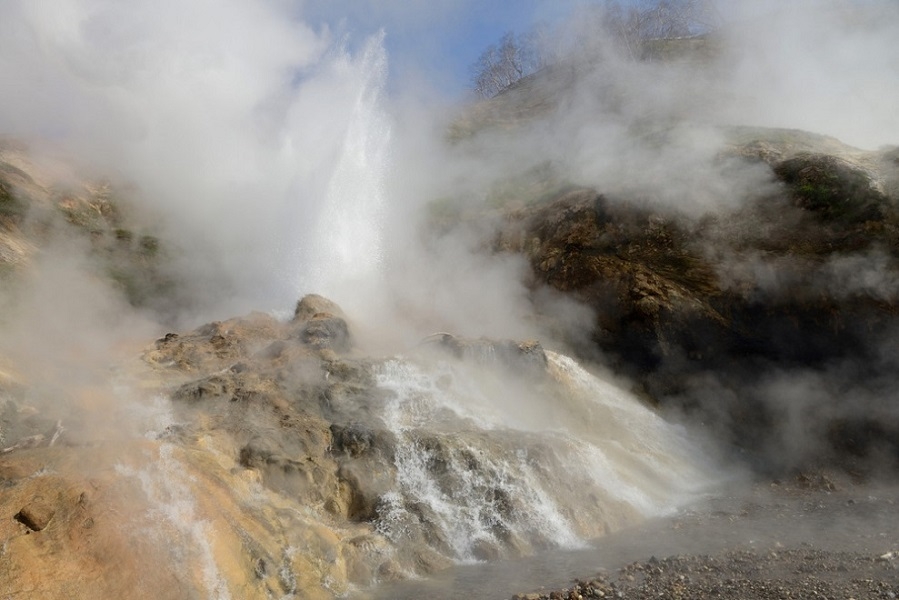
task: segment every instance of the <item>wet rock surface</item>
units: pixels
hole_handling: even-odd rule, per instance
[[[595,389],[577,399],[546,376],[562,364],[538,342],[434,335],[418,348],[458,362],[465,370],[426,373],[405,362],[369,357],[356,350],[351,322],[336,304],[318,295],[301,298],[290,322],[259,313],[163,335],[143,352],[144,365],[118,371],[108,387],[72,383],[62,416],[13,369],[0,364],[0,581],[13,595],[52,598],[179,598],[187,588],[243,598],[300,597],[326,599],[378,582],[433,575],[460,561],[506,561],[529,553],[562,554],[557,544],[611,533],[599,573],[563,590],[566,580],[596,569],[534,569],[540,584],[479,582],[452,597],[479,597],[548,585],[556,591],[525,592],[524,597],[888,597],[896,593],[895,494],[813,476],[752,491],[615,538],[614,530],[640,522],[646,512],[596,484],[620,481],[584,450],[607,439],[609,452],[636,448],[648,456],[660,430],[639,429],[657,415],[645,410],[622,415],[591,402]],[[777,477],[799,466],[829,464],[889,471],[899,459],[891,335],[895,331],[899,227],[896,149],[867,154],[813,136],[755,131],[722,152],[770,168],[771,179],[765,192],[719,216],[689,216],[588,188],[535,185],[542,197],[492,212],[506,223],[487,245],[494,251],[521,253],[531,266],[531,290],[551,289],[594,309],[594,320],[580,324],[571,346],[634,378],[653,403],[679,410],[736,445],[734,454]],[[127,229],[104,187],[55,196],[5,161],[0,166],[0,268],[19,269],[33,254],[30,220],[46,208],[89,237],[104,266],[143,266],[155,277],[160,247],[153,237]],[[679,454],[666,450],[628,464],[628,476],[662,488],[681,478]],[[433,405],[427,398],[476,379],[503,404]],[[765,382],[770,374],[800,375],[811,381],[812,401],[799,407],[788,403],[792,380]],[[166,295],[130,287],[128,274],[113,270],[110,275],[136,304]],[[19,199],[43,193],[50,204],[31,214]],[[405,388],[384,386],[387,368],[404,369]],[[535,477],[563,501],[547,503],[528,478]],[[791,434],[799,430],[825,445],[800,445]],[[547,410],[534,410],[534,393],[552,400]],[[648,492],[636,499],[651,508],[658,499]],[[830,523],[849,523],[854,533],[829,529]],[[501,410],[503,419],[490,421],[489,410]]]
[[[539,392],[555,415],[582,408],[567,395],[572,383],[561,376],[539,342],[463,338],[448,334],[414,349],[417,358],[369,357],[354,348],[346,318],[337,306],[320,296],[301,299],[294,318],[286,322],[261,313],[206,324],[189,331],[165,334],[143,350],[140,363],[118,366],[114,386],[83,389],[81,403],[59,416],[49,406],[30,407],[22,402],[31,389],[11,376],[4,382],[2,411],[4,443],[0,457],[0,508],[7,517],[0,534],[6,548],[19,548],[17,555],[0,552],[4,573],[20,573],[31,560],[35,571],[10,588],[20,594],[47,569],[60,571],[55,585],[44,589],[46,598],[89,597],[88,581],[75,575],[82,571],[109,580],[114,597],[145,597],[151,590],[134,579],[139,557],[121,549],[125,564],[114,579],[104,572],[118,563],[107,559],[90,567],[84,562],[107,546],[129,548],[135,535],[146,537],[147,561],[171,574],[160,597],[179,597],[170,589],[228,590],[242,598],[282,597],[327,598],[379,582],[433,574],[461,560],[496,560],[556,547],[559,520],[569,543],[638,521],[642,512],[590,480],[578,465],[583,459],[576,438],[537,430],[525,437],[500,420],[493,395],[499,393],[522,414]],[[20,549],[30,535],[52,551],[40,561]],[[534,486],[560,491],[559,508]]]
[[[422,343],[431,345],[447,351],[456,358],[483,364],[503,367],[520,375],[537,379],[544,375],[548,364],[546,353],[538,340],[521,341],[507,340],[496,340],[484,338],[476,339],[467,339],[447,333],[436,333],[425,338]]]

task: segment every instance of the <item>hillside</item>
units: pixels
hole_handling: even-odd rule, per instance
[[[54,159],[37,160],[24,143],[0,139],[0,275],[10,284],[58,248],[73,245],[87,257],[89,271],[119,291],[127,302],[134,306],[162,311],[169,310],[177,294],[172,274],[165,272],[166,252],[152,226],[137,224],[142,220],[134,214],[135,205],[127,190],[117,189],[110,183],[77,176],[70,164]]]
[[[634,379],[651,399],[664,407],[686,411],[751,454],[762,469],[797,468],[836,461],[857,466],[872,453],[899,459],[899,407],[893,399],[889,350],[897,322],[897,269],[899,265],[899,154],[896,150],[862,151],[825,136],[793,130],[738,127],[720,131],[724,142],[715,160],[755,166],[767,174],[768,183],[730,207],[692,214],[631,194],[568,183],[552,169],[499,183],[491,206],[437,219],[434,226],[445,232],[490,218],[502,223],[493,237],[482,242],[494,252],[524,254],[531,268],[531,289],[536,296],[547,286],[590,307],[595,320],[584,323],[569,341],[585,356],[596,356]],[[785,413],[801,421],[802,436],[781,429]],[[783,387],[797,386],[798,397],[782,397]],[[806,386],[823,389],[805,396]]]

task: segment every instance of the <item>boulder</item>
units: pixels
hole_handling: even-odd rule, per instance
[[[41,497],[36,497],[27,505],[14,515],[14,519],[27,527],[30,531],[41,531],[47,527],[55,513],[55,509]]]
[[[315,294],[308,294],[298,301],[293,318],[293,323],[307,321],[313,318],[317,315],[326,315],[344,318],[345,316],[342,310],[336,303],[322,296]]]
[[[338,305],[328,299],[316,294],[310,294],[303,297],[297,304],[292,322],[295,327],[296,335],[303,343],[312,348],[321,351],[347,352],[351,347],[351,338],[349,328],[343,312]]]

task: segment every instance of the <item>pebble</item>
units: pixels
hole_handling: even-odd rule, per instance
[[[619,570],[617,578],[577,581],[573,587],[542,594],[517,594],[512,600],[580,600],[592,598],[652,599],[661,598],[677,598],[684,600],[712,598],[736,600],[747,598],[813,598],[820,600],[831,598],[865,599],[870,598],[896,599],[895,589],[899,586],[899,577],[883,555],[875,560],[861,553],[833,552],[811,549],[807,546],[766,553],[743,551],[728,552],[718,558],[706,556],[680,556],[661,559],[653,558],[644,563],[633,563]],[[847,564],[854,576],[835,579],[826,575]],[[776,571],[779,578],[767,578],[765,574]],[[632,572],[640,572],[644,574],[638,582]],[[702,575],[687,577],[684,572],[694,572]],[[889,552],[895,557],[899,558],[899,552]]]

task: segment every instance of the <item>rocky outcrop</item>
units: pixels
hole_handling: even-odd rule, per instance
[[[5,492],[0,501],[0,545],[14,552],[0,551],[0,584],[21,594],[53,572],[52,583],[41,588],[46,598],[87,598],[96,593],[91,582],[103,580],[102,594],[128,598],[180,597],[184,590],[213,590],[243,598],[298,597],[322,599],[345,593],[351,585],[363,586],[412,574],[425,575],[472,557],[491,559],[528,553],[554,543],[555,530],[535,531],[531,490],[506,469],[538,478],[566,492],[560,502],[578,535],[593,536],[637,518],[637,511],[612,495],[600,502],[589,478],[568,466],[579,451],[578,443],[558,442],[554,432],[524,436],[499,426],[483,431],[433,397],[468,392],[481,378],[525,413],[530,395],[541,389],[560,415],[570,400],[550,375],[549,358],[539,342],[461,338],[444,332],[413,349],[422,363],[362,356],[354,351],[349,325],[339,306],[314,294],[301,299],[290,322],[259,313],[204,325],[188,332],[166,334],[144,350],[141,363],[118,368],[118,381],[130,381],[134,389],[119,386],[104,406],[111,416],[108,430],[97,425],[104,410],[72,411],[59,420],[48,407],[29,408],[21,402],[29,389],[8,377],[3,388],[0,476]],[[154,587],[142,584],[142,568],[166,573]],[[383,374],[393,363],[415,375],[393,375],[384,386]],[[445,365],[434,380],[423,365]],[[402,385],[423,386],[410,397]],[[466,528],[485,531],[469,540]],[[126,414],[146,415],[134,423]]]
[[[301,299],[296,306],[293,322],[298,326],[297,334],[304,343],[320,350],[330,349],[342,353],[351,347],[351,340],[348,326],[342,311],[335,303],[319,295],[311,294]]]
[[[762,398],[755,385],[775,372],[813,370],[826,379],[836,364],[858,375],[842,377],[838,386],[866,385],[865,378],[877,376],[883,348],[897,324],[899,292],[899,208],[892,184],[899,172],[890,152],[864,153],[825,137],[785,130],[747,130],[734,130],[726,156],[769,164],[773,185],[736,208],[693,217],[623,196],[610,197],[590,188],[564,189],[543,201],[512,203],[492,244],[495,251],[524,253],[531,265],[534,289],[547,285],[593,307],[596,321],[588,325],[595,348],[580,347],[585,354],[599,349],[615,368],[638,380],[656,401],[684,405],[723,426],[742,448],[761,447],[776,425],[778,406]],[[857,409],[822,403],[821,410],[839,415],[827,424],[817,424],[831,449],[821,456],[848,456],[834,431],[865,431],[866,445],[891,448],[899,459],[899,439],[888,429],[871,428]],[[697,399],[696,390],[712,379],[725,390],[715,401]]]
[[[310,322],[336,318],[343,313],[331,302],[309,297],[300,306],[318,305],[312,313],[286,323],[260,313],[205,325],[187,333],[165,335],[143,352],[144,365],[128,365],[126,380],[141,382],[143,400],[129,409],[154,415],[153,394],[164,393],[171,398],[171,410],[160,429],[125,417],[97,442],[102,413],[65,414],[72,436],[48,407],[33,409],[23,403],[29,387],[9,377],[0,382],[0,480],[2,484],[0,531],[0,588],[17,595],[39,588],[44,598],[143,597],[182,598],[186,590],[204,590],[244,598],[299,596],[323,599],[345,592],[350,583],[364,584],[397,576],[403,571],[387,542],[372,526],[380,496],[390,482],[392,442],[381,433],[354,435],[352,407],[371,403],[378,393],[365,365],[349,355],[349,336],[304,336]],[[388,483],[379,487],[375,469],[383,473]],[[147,572],[155,573],[153,586],[146,583]],[[117,390],[129,398],[138,392]]]

